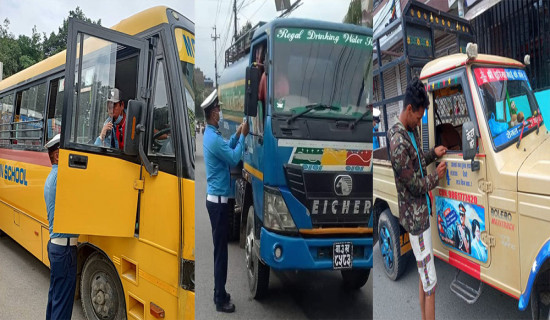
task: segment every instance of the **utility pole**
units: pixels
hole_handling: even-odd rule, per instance
[[[216,26],[213,27],[214,33],[213,37],[211,34],[211,37],[215,44],[215,88],[218,89],[218,80],[217,61],[217,39],[219,39],[219,35],[218,37],[217,32]]]
[[[234,4],[233,8],[234,14],[234,40],[236,43],[237,37],[237,12],[236,1],[238,0],[234,0]]]

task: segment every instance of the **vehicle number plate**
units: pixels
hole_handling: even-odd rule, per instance
[[[338,242],[333,244],[333,269],[352,269],[353,252],[353,244],[350,242]]]

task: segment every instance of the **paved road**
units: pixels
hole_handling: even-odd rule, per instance
[[[0,319],[26,320],[45,319],[46,307],[48,298],[49,280],[49,269],[31,254],[9,237],[5,235],[0,236]],[[74,303],[72,320],[85,320],[80,299]]]
[[[228,282],[226,288],[231,295],[237,311],[233,314],[221,314],[216,312],[212,300],[214,283],[213,276],[213,249],[210,224],[205,205],[205,180],[204,163],[202,153],[202,135],[198,135],[197,140],[196,165],[196,295],[196,319],[329,319],[370,319],[372,315],[372,275],[367,284],[360,290],[353,292],[345,291],[341,285],[341,277],[339,272],[271,272],[268,297],[261,301],[256,301],[250,298],[244,260],[244,251],[235,243],[229,244],[229,259]]]
[[[456,269],[436,258],[435,264],[438,280],[438,287],[436,291],[436,319],[530,319],[530,305],[526,311],[522,312],[517,309],[518,301],[493,288],[488,285],[484,285],[482,295],[475,304],[469,305],[450,291],[449,287],[454,278]],[[374,287],[374,308],[373,315],[375,319],[400,319],[407,315],[409,319],[419,319],[421,314],[418,299],[418,272],[411,255],[407,269],[398,281],[391,281],[384,273],[380,250],[378,244],[374,248],[374,267],[373,271]],[[460,279],[475,284],[475,280],[461,274]]]

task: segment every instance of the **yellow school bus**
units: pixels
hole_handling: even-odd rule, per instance
[[[52,167],[43,145],[56,134],[61,134],[54,227],[54,232],[79,233],[77,296],[81,298],[84,311],[88,319],[194,319],[194,97],[192,83],[194,64],[194,24],[182,14],[165,7],[154,7],[123,20],[110,29],[70,19],[67,49],[0,82],[0,230],[11,237],[44,263],[49,265],[46,247],[49,238],[48,223],[44,197],[44,183]],[[111,120],[107,108],[107,96],[115,88],[119,89],[126,108],[126,122],[123,138],[118,142],[123,148],[105,146],[98,142],[98,136],[104,124]]]

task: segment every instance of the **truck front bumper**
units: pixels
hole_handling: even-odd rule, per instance
[[[294,270],[298,269],[307,270],[329,270],[333,269],[333,262],[332,258],[333,244],[339,242],[352,242],[354,249],[354,253],[352,264],[352,268],[372,268],[373,264],[373,255],[372,253],[373,241],[372,237],[358,238],[349,237],[341,238],[306,238],[281,235],[267,230],[262,227],[260,241],[260,255],[263,261],[272,268],[278,270]],[[280,252],[280,257],[276,259],[276,251]]]

